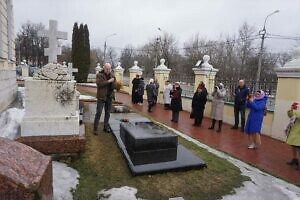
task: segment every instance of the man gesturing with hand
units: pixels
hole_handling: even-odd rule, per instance
[[[112,85],[114,81],[115,83],[115,78],[112,72],[111,71],[111,66],[109,63],[105,63],[103,67],[103,70],[99,72],[96,76],[97,92],[97,106],[96,113],[94,121],[94,135],[98,135],[97,129],[98,129],[99,122],[103,108],[103,106],[105,111],[104,122],[104,127],[103,131],[109,133],[111,132],[111,129],[108,123],[109,121],[111,108],[112,106],[113,91],[113,87]]]

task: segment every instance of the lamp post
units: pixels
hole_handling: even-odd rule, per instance
[[[160,43],[161,39],[160,35],[159,37],[156,38],[155,49],[155,64],[154,68],[156,68],[158,65],[158,44]],[[161,32],[162,31],[161,28],[157,28],[157,30]]]
[[[107,44],[106,40],[110,37],[117,35],[118,34],[114,33],[105,37],[104,48],[104,54],[103,58],[104,56],[103,61],[103,65],[104,65],[106,57],[106,52]]]
[[[256,79],[255,90],[256,92],[259,88],[259,85],[261,69],[262,61],[262,57],[264,45],[264,41],[266,33],[266,24],[267,20],[270,16],[279,12],[279,10],[277,10],[273,12],[268,15],[267,16],[265,19],[263,29],[259,31],[259,36],[260,34],[262,38],[261,43],[261,45],[259,55],[258,66]]]

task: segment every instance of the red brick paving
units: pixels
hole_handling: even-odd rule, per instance
[[[213,148],[219,150],[228,154],[260,169],[294,184],[300,185],[300,171],[297,171],[293,168],[287,165],[286,162],[291,159],[292,152],[290,146],[283,142],[271,138],[267,136],[261,136],[262,146],[255,150],[246,149],[249,143],[247,135],[246,135],[238,130],[231,130],[229,124],[224,124],[221,133],[217,133],[216,131],[208,130],[210,123],[210,119],[204,118],[202,125],[202,127],[196,127],[192,126],[193,120],[189,118],[189,113],[185,111],[180,112],[179,124],[177,124],[170,121],[171,117],[171,111],[164,110],[163,105],[156,105],[151,113],[147,113],[147,102],[143,106],[137,105],[133,105],[131,102],[131,98],[128,94],[118,93],[116,95],[116,100],[121,102],[135,109],[148,115],[154,119],[187,135],[188,135]],[[96,92],[96,88],[92,88],[77,86],[80,91],[86,90],[84,91]]]

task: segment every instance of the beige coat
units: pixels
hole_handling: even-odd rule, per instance
[[[212,109],[211,118],[217,120],[223,120],[224,101],[224,100],[226,93],[226,92],[225,88],[221,88],[223,89],[218,89],[213,92],[212,94],[213,98],[212,103]]]

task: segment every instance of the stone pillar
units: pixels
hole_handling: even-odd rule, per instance
[[[285,141],[286,137],[284,130],[289,122],[289,119],[287,115],[287,111],[289,110],[292,103],[300,100],[300,47],[298,47],[295,52],[295,55],[293,60],[287,63],[283,67],[275,69],[278,79],[276,96],[275,105],[274,118],[272,126],[272,130],[271,137]]]
[[[159,96],[158,101],[159,103],[163,103],[163,98],[159,98],[161,97],[161,91],[162,93],[165,85],[165,83],[168,79],[169,81],[169,76],[171,69],[168,69],[166,65],[163,63],[165,63],[165,59],[161,59],[160,61],[160,65],[155,68],[154,71],[154,76],[157,81],[159,85],[158,98]]]
[[[131,96],[132,92],[132,81],[136,76],[137,74],[141,76],[142,74],[142,70],[138,65],[138,61],[134,61],[134,66],[129,69],[129,93]]]
[[[95,69],[95,74],[99,73],[102,69],[99,62],[98,64],[97,62],[97,67]]]
[[[208,62],[210,58],[208,55],[204,55],[203,58],[203,64],[201,64],[201,66],[197,68],[193,68],[193,70],[195,74],[195,84],[194,82],[195,87],[194,89],[195,91],[197,87],[201,80],[202,81],[203,81],[206,87],[209,94],[210,94],[213,92],[215,81],[215,79],[216,73],[220,70],[213,68],[213,66],[208,63]]]
[[[116,80],[121,82],[122,84],[123,82],[123,76],[124,70],[121,66],[121,64],[119,61],[118,64],[116,68],[114,70],[114,74],[116,78]]]

